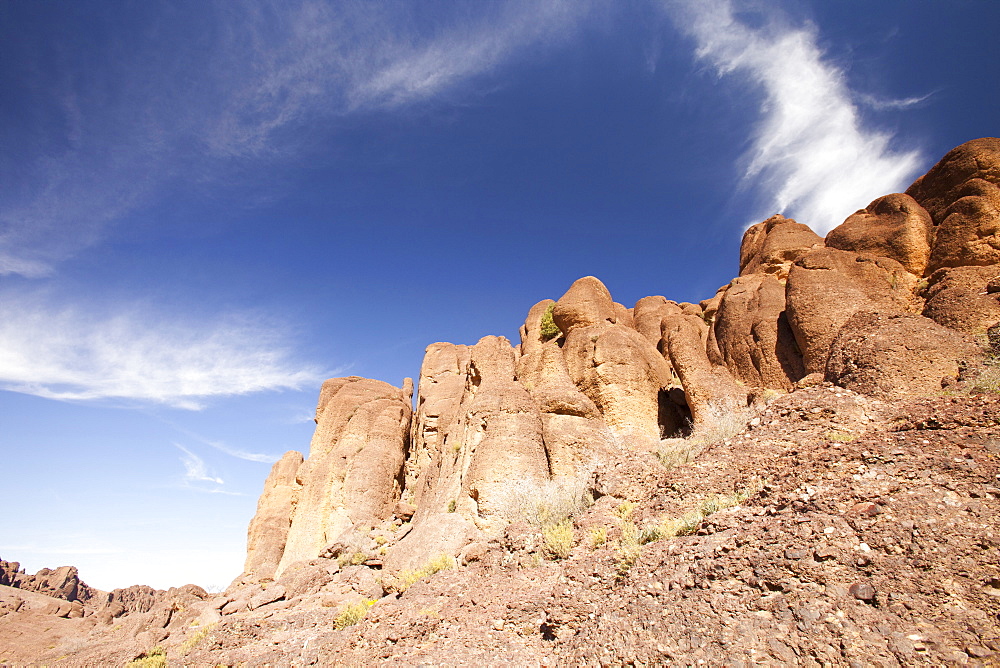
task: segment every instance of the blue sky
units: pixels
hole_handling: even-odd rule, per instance
[[[790,2],[535,0],[504,2],[62,2],[0,2],[0,467],[6,507],[0,522],[0,556],[30,569],[76,564],[88,583],[106,589],[133,584],[223,586],[241,570],[246,528],[270,464],[286,450],[308,448],[315,397],[324,377],[357,374],[398,384],[418,372],[424,346],[440,340],[471,344],[487,333],[515,337],[529,306],[544,298],[558,298],[576,277],[594,274],[626,305],[652,293],[690,302],[708,298],[737,272],[739,238],[746,226],[779,211],[824,233],[876,196],[903,189],[950,148],[974,137],[996,135],[1000,111],[1000,4],[986,1]]]

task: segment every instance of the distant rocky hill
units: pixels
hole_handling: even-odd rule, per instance
[[[168,660],[179,665],[432,663],[601,664],[825,664],[992,663],[1000,647],[999,483],[1000,467],[1000,138],[983,138],[956,147],[905,192],[880,197],[822,238],[804,225],[777,215],[746,230],[740,250],[740,275],[697,306],[651,295],[626,308],[595,277],[580,278],[556,301],[544,300],[530,308],[517,345],[490,335],[472,346],[438,343],[428,346],[416,387],[354,377],[327,380],[321,389],[308,457],[291,451],[273,466],[249,528],[245,572],[220,596],[192,586],[161,592],[139,587],[107,593],[52,582],[51,572],[28,576],[4,562],[0,577],[0,662],[62,661],[80,664]],[[27,592],[74,603],[65,610],[17,597]]]

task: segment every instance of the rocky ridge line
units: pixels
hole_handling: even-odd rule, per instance
[[[401,387],[358,377],[329,379],[321,390],[309,456],[288,452],[272,469],[249,530],[246,569],[223,596],[176,590],[164,622],[165,593],[153,591],[151,608],[126,611],[131,635],[91,630],[95,645],[78,657],[122,656],[186,636],[175,623],[217,624],[201,658],[212,661],[367,661],[442,658],[473,662],[487,645],[510,661],[588,662],[620,618],[623,643],[610,642],[606,662],[689,660],[745,655],[747,659],[906,662],[923,655],[938,661],[977,661],[997,650],[994,596],[978,580],[994,578],[990,439],[998,424],[995,404],[962,394],[990,384],[1000,301],[1000,139],[984,138],[958,146],[906,191],[876,199],[823,239],[798,222],[777,215],[746,230],[741,248],[739,276],[699,305],[646,296],[630,308],[616,302],[596,277],[580,278],[558,301],[544,300],[530,309],[516,347],[502,337],[485,337],[473,346],[437,343],[427,347],[413,409],[411,381]],[[699,525],[705,537],[650,542],[622,580],[612,548],[588,549],[578,540],[567,562],[539,562],[538,500],[573,510],[576,532],[611,528],[607,545],[620,540],[622,504],[633,504],[639,523],[657,514],[684,515],[692,501],[764,483],[760,498]],[[935,500],[941,486],[959,496],[933,502],[936,514],[980,537],[985,564],[952,561],[953,544],[942,557],[926,541],[908,541],[910,560],[858,563],[851,540],[832,550],[796,547],[817,531],[807,516],[819,487],[831,498],[820,510],[837,535],[897,555],[848,516],[859,503],[874,503],[874,514],[931,522],[909,497],[906,469],[929,485],[915,496]],[[497,590],[496,601],[509,601],[495,642],[461,634],[467,612],[431,604],[426,595],[475,599],[474,608],[491,607],[484,595],[470,595],[500,573],[527,592],[549,591],[547,603],[518,604]],[[927,592],[886,584],[864,569],[872,563],[878,573],[927,570],[962,586],[946,592],[966,611],[931,619]],[[747,433],[714,445],[690,466],[672,467],[668,454],[733,419],[754,416]],[[313,628],[351,606],[376,599],[365,634]],[[925,458],[908,436],[929,429],[964,435],[941,446],[956,456]],[[440,558],[466,565],[402,594],[397,582]],[[933,412],[954,416],[954,428],[919,422],[920,396],[956,394],[932,404]],[[438,614],[454,611],[458,625],[414,624],[419,600]],[[711,568],[699,576],[667,578],[693,557]],[[652,598],[665,624],[656,623],[632,597]],[[834,643],[823,648],[795,634],[794,628]],[[720,600],[709,581],[730,582]],[[642,629],[690,640],[665,642]],[[535,631],[506,637],[508,625]],[[771,545],[756,555],[748,541]],[[924,626],[937,631],[893,635]],[[884,638],[864,645],[865,632]],[[802,558],[818,566],[795,570]]]

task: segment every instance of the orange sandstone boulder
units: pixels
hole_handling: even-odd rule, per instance
[[[599,325],[612,324],[616,321],[616,311],[615,304],[610,294],[601,281],[591,275],[575,281],[570,288],[557,302],[552,314],[554,322],[565,335],[572,329]]]
[[[1000,138],[987,137],[966,142],[947,153],[935,166],[912,184],[906,192],[927,210],[937,227],[936,237],[929,261],[928,274],[940,268],[971,265],[980,266],[1000,263]]]
[[[470,346],[441,342],[432,344],[426,348],[419,376],[416,408],[413,418],[410,449],[406,464],[405,486],[411,499],[421,496],[421,490],[433,487],[435,478],[441,473],[440,462],[444,461],[443,452],[445,434],[457,418],[468,379],[471,357]]]
[[[662,296],[648,296],[637,301],[633,309],[633,318],[634,328],[655,346],[659,346],[661,338],[661,327],[663,318],[683,313],[681,307],[675,302],[668,300]]]
[[[536,404],[542,418],[542,435],[551,475],[555,478],[574,480],[588,475],[603,457],[607,447],[606,425],[596,404],[578,389],[570,378],[565,358],[556,338],[542,335],[542,319],[552,301],[547,300],[535,305],[530,311],[521,330],[521,356],[518,361],[517,381],[526,388]]]
[[[671,381],[670,369],[652,342],[633,328],[615,322],[613,303],[605,287],[593,276],[577,280],[556,304],[553,314],[554,320],[566,336],[562,349],[570,379],[598,408],[608,426],[618,434],[634,442],[647,445],[658,442],[661,433],[660,420],[660,391],[669,388]]]
[[[748,386],[791,391],[795,382],[805,375],[802,357],[785,313],[785,288],[774,275],[760,273],[737,277],[722,294],[712,327],[709,352],[714,342],[722,361],[734,376]]]
[[[919,315],[860,312],[853,315],[840,330],[832,346],[825,372],[825,380],[863,394],[888,399],[910,396],[924,396],[937,394],[957,381],[965,368],[978,362],[982,356],[980,349],[963,336]]]
[[[930,276],[924,294],[927,300],[923,310],[923,315],[946,327],[975,336],[982,336],[989,327],[1000,321],[1000,265],[958,267],[939,269]]]
[[[922,276],[926,268],[934,235],[934,225],[929,214],[909,195],[896,193],[880,197],[861,210],[847,218],[845,222],[830,232],[825,239],[826,247],[890,258],[896,260],[908,271],[917,276]]]
[[[781,280],[787,276],[792,262],[808,251],[823,245],[823,239],[807,226],[780,215],[776,215],[752,226],[744,233],[740,253],[740,275],[759,273],[773,274]]]
[[[805,374],[821,372],[825,369],[830,347],[840,328],[855,313],[862,310],[874,311],[887,314],[918,311],[913,294],[917,279],[898,262],[894,260],[830,248],[819,248],[809,252],[795,262],[789,273],[786,289],[786,309],[789,323],[802,354]]]

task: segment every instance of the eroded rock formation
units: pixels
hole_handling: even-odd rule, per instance
[[[981,138],[964,143],[947,153],[928,173],[916,180],[906,192],[929,213],[936,228],[936,236],[929,262],[928,273],[943,267],[990,265],[1000,263],[1000,138]]]
[[[827,247],[897,260],[908,272],[921,277],[926,270],[934,234],[934,225],[929,214],[909,195],[897,193],[878,198],[866,207],[846,219],[844,223],[830,232],[825,241]]]
[[[417,568],[436,554],[469,555],[536,498],[560,488],[598,493],[602,467],[635,466],[635,453],[655,451],[663,439],[710,427],[718,418],[742,415],[751,401],[825,381],[883,399],[934,393],[963,382],[984,358],[979,339],[1000,320],[1000,198],[1000,140],[983,138],[956,148],[908,190],[875,199],[822,239],[806,225],[779,215],[749,227],[742,240],[738,277],[698,305],[649,295],[627,309],[594,276],[577,279],[558,300],[544,299],[529,309],[516,347],[502,337],[487,336],[471,346],[437,342],[426,349],[411,420],[411,388],[356,377],[327,380],[320,393],[316,430],[308,458],[289,452],[272,469],[249,533],[245,580],[283,576],[293,564],[360,553],[390,572]],[[310,570],[279,580],[294,590]]]
[[[732,647],[743,646],[747,660],[793,663],[808,655],[820,663],[967,663],[996,656],[997,591],[995,572],[996,448],[1000,400],[978,395],[972,380],[1000,355],[1000,139],[981,139],[957,147],[906,192],[878,198],[822,239],[801,223],[777,215],[749,228],[742,239],[739,276],[697,305],[649,295],[627,309],[594,277],[579,278],[558,300],[543,299],[528,310],[517,345],[490,335],[469,346],[438,342],[426,348],[413,407],[413,387],[356,377],[330,379],[321,388],[309,457],[289,451],[273,466],[249,529],[245,573],[217,598],[192,585],[163,592],[141,585],[102,593],[84,585],[70,566],[27,576],[16,563],[0,562],[0,617],[41,615],[89,633],[106,644],[71,653],[83,665],[121,664],[168,640],[173,659],[186,656],[194,627],[219,629],[193,661],[304,663],[456,658],[434,640],[456,633],[464,651],[491,631],[517,638],[509,663],[528,663],[559,645],[558,661],[590,662],[595,645],[614,649],[602,657],[611,663],[732,660]],[[656,539],[652,519],[666,510],[674,522],[719,496],[765,485],[768,510],[736,506],[701,520],[699,532],[673,542]],[[552,515],[556,507],[591,539],[566,546],[572,557],[536,570],[545,531],[520,519]],[[715,440],[695,466],[667,468],[655,455],[689,431],[709,433],[724,420],[746,426],[741,433]],[[410,596],[390,597],[442,556],[467,567]],[[344,610],[376,602],[375,623],[360,632],[337,631]],[[937,572],[956,601],[952,616],[939,617],[940,603],[919,580]],[[718,616],[712,648],[669,632]],[[627,527],[650,539],[640,559],[621,567]],[[665,633],[646,638],[650,604]],[[690,565],[691,549],[716,565],[708,569]],[[880,629],[855,644],[852,628]],[[48,634],[37,646],[53,649],[62,641]],[[852,620],[849,626],[818,623],[826,617]],[[789,634],[784,619],[793,613],[800,625]],[[612,527],[618,547],[600,545]],[[496,654],[463,654],[460,664]],[[731,586],[717,592],[718,571]],[[935,480],[898,493],[914,480]],[[612,641],[635,634],[627,648]]]
[[[317,427],[311,443],[309,457],[303,461],[293,453],[287,453],[274,467],[249,530],[247,569],[262,578],[280,576],[292,563],[316,558],[326,546],[355,529],[368,530],[391,513],[400,496],[403,479],[403,467],[409,443],[412,385],[408,381],[402,390],[380,381],[356,377],[330,379],[323,384],[316,412]]]

